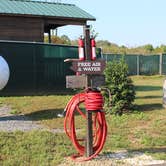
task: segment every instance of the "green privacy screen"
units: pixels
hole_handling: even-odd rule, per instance
[[[166,75],[166,54],[163,54],[162,59],[162,73]]]
[[[125,61],[128,65],[129,73],[129,75],[136,75],[137,73],[137,56],[133,55],[125,55],[125,56],[118,54],[103,54],[102,56],[107,62],[112,61],[118,61],[123,57]]]
[[[160,74],[160,67],[161,69],[161,74],[166,74],[166,55],[129,55],[111,54],[103,54],[102,56],[107,62],[115,60],[120,60],[123,56],[124,58],[126,63],[127,63],[129,71],[129,75],[149,75]],[[161,65],[160,63],[161,61]]]
[[[0,41],[0,56],[4,57],[9,65],[10,71],[10,78],[8,83],[4,90],[0,92],[0,94],[5,94],[3,93],[14,91],[19,92],[32,90],[32,92],[40,91],[45,90],[61,90],[65,88],[65,79],[66,75],[71,75],[75,74],[70,70],[71,63],[64,63],[64,59],[71,58],[78,58],[78,48],[75,46],[69,46],[48,44],[16,42],[6,41]],[[160,69],[162,74],[166,74],[166,54],[161,55],[125,55],[124,58],[129,68],[129,75],[147,75],[160,74]],[[108,61],[118,60],[122,58],[123,55],[117,54],[103,54],[102,58]],[[101,50],[97,48],[97,55],[99,59],[101,56]]]
[[[140,68],[140,75],[150,75],[159,74],[159,57],[160,59],[159,55],[152,55],[148,56],[140,56],[139,62]]]
[[[66,75],[71,75],[75,74],[70,70],[70,63],[64,63],[64,59],[71,58],[78,58],[78,48],[75,46],[70,46],[47,44],[32,43],[14,42],[8,42],[0,41],[0,56],[3,56],[9,65],[10,71],[10,78],[8,83],[4,90],[0,93],[15,90],[13,91],[40,90],[48,90],[65,89],[65,79]],[[96,52],[98,52],[98,57],[100,57],[100,50]]]

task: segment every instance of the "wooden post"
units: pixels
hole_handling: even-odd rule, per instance
[[[91,60],[90,53],[90,27],[91,26],[88,25],[84,26],[84,30],[85,44],[85,52],[86,60]]]
[[[92,112],[87,110],[86,112],[87,122],[87,130],[86,145],[86,157],[88,157],[92,155],[93,153],[93,138],[92,123]],[[86,60],[91,60],[90,49],[90,27],[91,26],[88,25],[84,26],[84,30],[85,42],[85,52]],[[91,87],[91,79],[90,75],[87,75],[87,87],[86,85],[87,89],[89,87]]]

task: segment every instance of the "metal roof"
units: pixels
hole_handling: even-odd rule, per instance
[[[54,17],[70,18],[90,20],[95,20],[95,17],[94,17],[85,11],[76,6],[72,4],[68,4],[49,2],[40,1],[28,0],[0,0],[0,14],[15,15],[26,15],[35,16]]]

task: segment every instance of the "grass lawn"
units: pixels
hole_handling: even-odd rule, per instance
[[[106,144],[102,152],[105,153],[110,153],[116,150],[126,149],[129,151],[142,151],[151,155],[158,159],[166,159],[166,110],[162,106],[162,85],[165,77],[161,76],[134,76],[132,79],[136,88],[135,112],[129,114],[125,114],[119,117],[117,116],[107,115],[108,133]],[[21,132],[8,133],[0,132],[0,165],[39,165],[55,165],[61,162],[65,156],[68,156],[76,152],[75,151],[68,139],[64,134],[55,134],[43,131],[34,131],[25,133]],[[63,111],[67,102],[68,102],[71,96],[67,95],[61,96],[42,96],[10,97],[0,97],[0,105],[9,105],[13,109],[12,113],[21,113],[31,118],[35,121],[44,125],[48,128],[53,129],[59,128],[63,129],[63,122],[64,118],[58,118],[57,114]],[[84,126],[84,122],[78,115],[77,120],[77,125],[80,129]]]

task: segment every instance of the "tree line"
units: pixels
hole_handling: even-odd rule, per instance
[[[153,54],[166,53],[166,45],[163,45],[165,44],[155,47],[154,48],[152,44],[147,44],[142,46],[132,47],[130,48],[124,45],[120,46],[107,40],[97,40],[96,43],[98,48],[102,48],[103,53],[123,54],[145,54],[145,55],[149,54]],[[64,35],[60,36],[52,36],[51,38],[51,42],[55,44],[59,44],[74,45],[78,45],[78,40],[71,40],[68,36]],[[48,36],[45,36],[45,42],[48,43]]]

